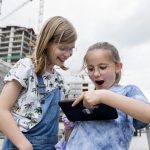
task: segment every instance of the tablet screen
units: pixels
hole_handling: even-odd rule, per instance
[[[99,107],[92,110],[93,109],[88,109],[83,106],[83,102],[82,101],[78,104],[76,106],[72,107],[72,104],[74,100],[63,100],[59,102],[59,105],[64,113],[70,121],[82,121],[99,120],[105,120],[116,119],[118,116],[117,110],[116,109],[111,107],[104,104],[100,104]]]

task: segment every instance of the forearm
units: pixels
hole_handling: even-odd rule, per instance
[[[108,91],[106,91],[101,100],[101,102],[108,105],[118,109],[128,114],[129,115],[130,115],[136,119],[140,120],[147,123],[150,123],[150,105],[136,100],[128,97],[124,96]]]
[[[65,134],[65,141],[68,141],[70,135],[73,129],[71,127],[70,129],[66,129]]]
[[[29,141],[27,139],[22,133],[17,126],[10,112],[6,110],[2,110],[1,108],[0,113],[0,129],[10,140],[16,147],[20,150],[26,147],[31,147],[31,145]]]

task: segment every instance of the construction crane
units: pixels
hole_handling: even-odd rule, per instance
[[[2,4],[2,0],[0,0],[0,14],[1,16],[1,12]]]
[[[39,8],[38,19],[38,23],[37,28],[38,32],[39,32],[41,25],[43,21],[44,11],[44,0],[39,0]],[[30,2],[34,1],[32,0],[28,0],[26,1],[22,4],[9,13],[7,15],[0,19],[0,21],[2,21],[9,17],[10,16],[23,7]],[[0,15],[1,13],[2,0],[0,0]]]
[[[22,4],[9,13],[7,15],[0,19],[0,21],[5,20],[7,18],[20,9],[30,2],[34,0],[28,0],[26,1]],[[2,6],[2,0],[0,0],[1,4]]]
[[[44,0],[40,0],[39,9],[38,22],[38,29],[37,27],[38,32],[39,32],[41,25],[43,21],[44,11]]]

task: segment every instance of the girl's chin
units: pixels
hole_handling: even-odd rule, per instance
[[[105,89],[101,86],[102,87],[99,86],[95,86],[96,90],[103,89]]]
[[[60,67],[64,65],[64,64],[65,63],[60,61],[55,64]]]

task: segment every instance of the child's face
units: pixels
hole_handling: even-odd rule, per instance
[[[120,72],[121,68],[122,68],[122,64],[120,63],[115,63],[113,62],[112,57],[111,51],[107,50],[97,49],[95,50],[89,51],[86,56],[87,72],[90,78],[94,84],[97,90],[98,89],[107,89],[111,87],[115,82],[116,78],[116,73]]]
[[[63,44],[54,43],[50,43],[49,45],[48,43],[47,50],[47,56],[49,61],[51,65],[63,66],[65,61],[71,56],[72,56],[73,50],[75,46],[75,43]]]

